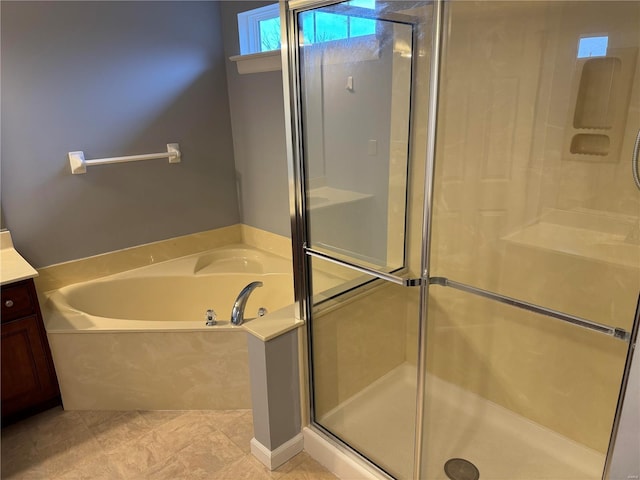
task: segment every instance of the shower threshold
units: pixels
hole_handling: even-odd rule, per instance
[[[481,478],[495,480],[601,480],[605,455],[578,443],[492,402],[432,375],[427,375],[427,399],[425,413],[424,445],[428,453],[424,457],[426,468],[425,480],[448,480],[443,467],[450,458],[464,458],[473,463],[481,473]],[[405,363],[396,368],[322,417],[318,423],[376,462],[382,468],[400,479],[411,479],[413,474],[413,449],[415,421],[416,367]]]

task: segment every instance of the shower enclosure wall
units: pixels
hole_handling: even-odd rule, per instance
[[[281,7],[285,38],[285,92],[289,92],[291,198],[297,302],[307,325],[310,424],[319,432],[370,462],[383,475],[403,479],[489,478],[494,479],[596,479],[605,477],[638,323],[638,293],[640,289],[640,194],[633,184],[630,160],[640,121],[639,3],[635,2],[434,2],[357,0],[342,2],[291,0]]]

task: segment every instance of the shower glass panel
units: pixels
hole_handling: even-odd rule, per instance
[[[405,261],[405,230],[412,60],[412,25],[380,18],[376,10],[376,2],[354,2],[358,5],[372,4],[369,9],[346,2],[299,13],[300,43],[299,49],[301,84],[305,167],[306,171],[307,245],[312,249],[388,272],[403,268]]]
[[[444,478],[443,467],[448,459],[461,456],[479,468],[481,478],[508,478],[601,479],[640,288],[640,236],[634,235],[640,211],[640,198],[630,175],[631,146],[640,124],[640,86],[638,68],[640,5],[636,2],[484,2],[446,2],[444,48],[440,73],[431,246],[430,276],[441,279],[429,288],[426,350],[427,354],[421,465],[422,478]],[[581,39],[600,36],[609,32],[604,51],[579,55]],[[592,324],[608,330],[601,334],[567,322]],[[515,300],[521,308],[502,303]]]
[[[315,423],[396,478],[405,479],[411,478],[414,466],[414,445],[416,418],[417,352],[416,335],[420,290],[365,277],[347,268],[314,257],[310,267],[314,293],[311,329],[312,344],[311,349],[313,392],[313,408]],[[361,285],[344,293],[346,285]],[[407,338],[415,339],[408,343]]]
[[[480,471],[480,478],[524,480],[537,479],[572,480],[601,480],[628,344],[620,340],[531,312],[446,287],[434,286],[430,289],[427,333],[429,362],[427,370],[421,478],[446,480],[443,467],[451,458],[462,458],[472,463]]]
[[[640,10],[638,2],[589,1],[585,2],[487,2],[447,2],[450,23],[442,67],[438,127],[431,276],[444,276],[463,283],[604,324],[631,330],[640,282],[640,240],[631,234],[638,223],[640,202],[629,172],[632,144],[640,123],[640,80],[638,59]],[[581,39],[610,31],[605,57],[580,57],[578,50]],[[589,110],[589,128],[575,124],[576,113]],[[616,156],[603,156],[598,139],[604,137]],[[615,63],[618,67],[593,74],[595,59],[601,64]],[[581,143],[580,155],[571,150],[574,144]]]

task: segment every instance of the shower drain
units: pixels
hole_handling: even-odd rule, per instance
[[[465,459],[457,458],[452,458],[445,463],[444,468],[445,473],[450,480],[477,480],[481,477],[479,471],[474,464]]]

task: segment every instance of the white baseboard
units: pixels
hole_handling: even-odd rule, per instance
[[[378,480],[389,477],[378,474],[353,458],[339,447],[334,445],[310,428],[303,428],[304,442],[304,449],[308,454],[340,479],[359,480]]]
[[[253,437],[250,443],[252,453],[257,459],[271,470],[274,470],[302,451],[304,446],[304,438],[302,433],[300,433],[286,442],[279,447],[272,451]]]

